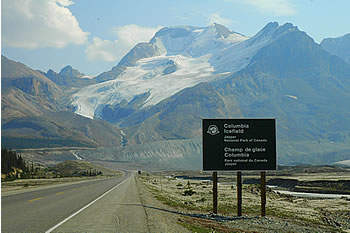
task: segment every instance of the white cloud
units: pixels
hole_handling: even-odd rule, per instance
[[[118,39],[122,41],[122,42],[131,46],[132,47],[136,45],[137,43],[142,42],[147,42],[154,36],[155,32],[159,30],[161,27],[154,28],[148,27],[143,27],[133,24],[129,24],[131,25],[127,25],[113,28],[113,30],[118,37]]]
[[[92,41],[87,47],[85,51],[86,54],[89,61],[96,61],[101,60],[105,61],[110,62],[116,61],[119,56],[120,56],[120,52],[119,47],[120,43],[116,40],[115,41],[103,40],[97,37],[94,37]]]
[[[74,3],[69,0],[6,0],[2,2],[2,43],[6,46],[11,47],[32,49],[46,47],[54,47],[61,48],[71,43],[76,44],[82,44],[86,42],[89,34],[81,29],[77,20],[70,10],[66,8]]]
[[[247,0],[243,1],[235,0],[235,2],[240,3],[241,3],[252,6],[257,9],[264,13],[271,14],[274,16],[288,16],[295,15],[296,11],[295,7],[291,4],[289,0]]]
[[[225,18],[224,18],[217,13],[213,13],[209,15],[209,23],[211,24],[216,23],[221,24],[225,26],[228,26],[232,24],[232,20]]]
[[[90,43],[85,51],[87,56],[90,61],[97,61],[101,60],[109,62],[114,62],[119,60],[133,47],[138,43],[143,42],[148,42],[154,35],[156,31],[160,29],[160,27],[154,28],[147,27],[143,27],[136,25],[132,24],[119,27],[112,28],[118,39],[113,41],[109,40],[104,40],[98,37],[94,37],[92,43]]]

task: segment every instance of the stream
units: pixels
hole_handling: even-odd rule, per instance
[[[278,192],[282,194],[293,195],[291,196],[310,198],[315,198],[330,199],[349,198],[350,200],[350,195],[346,194],[328,194],[316,193],[298,192],[290,191],[286,190],[282,190],[276,189],[279,187],[277,186],[272,186],[268,185],[268,187],[272,188],[275,192]]]

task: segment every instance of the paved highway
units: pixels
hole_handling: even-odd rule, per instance
[[[1,217],[1,232],[45,232],[58,224],[90,203],[95,200],[108,191],[120,184],[127,179],[131,180],[131,173],[127,172],[123,177],[119,177],[106,179],[102,179],[81,183],[69,184],[57,187],[49,187],[45,189],[34,191],[20,193],[6,196],[2,196],[1,201]]]
[[[111,232],[133,232],[137,233],[146,232],[150,232],[146,211],[140,200],[140,194],[133,175],[124,182],[119,185],[114,189],[96,202],[78,214],[70,218],[61,225],[51,231],[54,232]]]

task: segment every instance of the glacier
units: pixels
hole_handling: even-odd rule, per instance
[[[135,66],[129,67],[116,79],[98,84],[88,86],[73,95],[73,104],[77,107],[75,112],[83,116],[90,118],[98,117],[103,106],[107,104],[113,104],[122,102],[123,100],[130,102],[135,96],[146,93],[150,94],[142,106],[142,108],[152,105],[154,105],[187,87],[191,87],[201,82],[208,82],[223,77],[228,74],[213,74],[215,70],[208,62],[209,56],[203,56],[199,58],[193,58],[180,55],[175,56],[160,56],[149,58],[140,59]],[[164,68],[168,61],[173,61],[176,66],[176,72],[168,74],[163,74]]]
[[[241,34],[231,31],[222,25],[216,24],[206,27],[194,27],[190,26],[174,27],[166,27],[159,30],[148,44],[152,45],[152,48],[156,48],[155,56],[147,57],[141,53],[134,63],[127,66],[115,79],[96,84],[90,85],[79,90],[72,97],[72,104],[75,108],[75,113],[90,118],[102,118],[102,110],[106,104],[112,105],[132,101],[137,95],[148,94],[148,98],[143,103],[140,108],[145,108],[154,105],[186,88],[192,87],[202,82],[210,82],[227,77],[231,74],[243,69],[250,64],[251,60],[258,51],[271,42],[286,31],[295,29],[290,25],[279,26],[278,23],[269,23],[251,39]]]

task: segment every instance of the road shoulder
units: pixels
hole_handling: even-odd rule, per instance
[[[153,194],[149,191],[145,184],[136,177],[135,178],[137,187],[140,197],[142,205],[143,204],[147,217],[148,221],[148,225],[150,232],[191,232],[185,228],[178,224],[181,217],[181,214],[175,210],[154,198]]]

